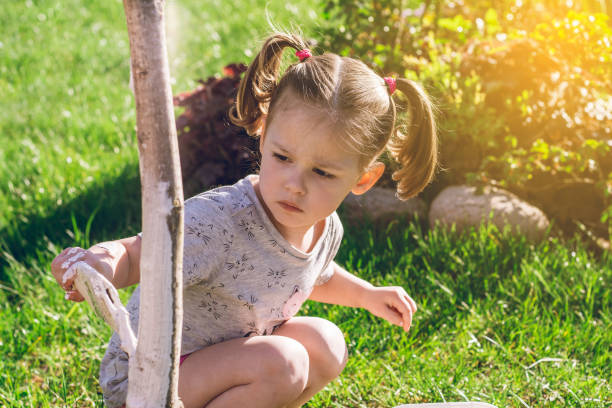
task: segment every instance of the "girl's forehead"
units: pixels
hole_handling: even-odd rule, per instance
[[[270,124],[266,128],[264,143],[283,152],[299,156],[317,163],[326,164],[329,168],[334,167],[338,169],[348,169],[357,168],[359,157],[357,153],[349,149],[336,125],[323,113],[304,106],[297,106],[277,113]]]
[[[284,140],[293,143],[303,139],[322,139],[322,141],[327,141],[333,144],[338,142],[341,138],[339,129],[327,113],[320,109],[313,108],[304,104],[297,104],[293,106],[276,112],[267,127],[268,132],[272,138]]]
[[[282,91],[280,95],[278,95],[273,108],[273,113],[271,112],[274,117],[278,116],[288,120],[304,122],[325,122],[330,125],[337,121],[332,120],[333,112],[329,109],[312,102],[307,102],[290,87]]]

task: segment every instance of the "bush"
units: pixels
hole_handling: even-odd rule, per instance
[[[249,136],[243,128],[234,125],[229,121],[228,112],[235,100],[241,73],[247,70],[244,64],[230,64],[224,68],[224,78],[210,77],[194,90],[177,95],[174,99],[174,104],[185,108],[184,112],[177,118],[177,125],[184,194],[186,198],[212,186],[232,184],[252,171],[256,164],[257,141]]]
[[[558,211],[553,214],[563,219],[577,218],[602,233],[606,232],[597,220],[606,221],[611,204],[612,182],[612,97],[610,93],[612,79],[607,72],[612,72],[610,56],[612,50],[608,38],[612,39],[612,31],[607,25],[607,16],[589,16],[570,11],[564,19],[538,25],[534,31],[501,44],[497,41],[477,41],[471,52],[462,60],[462,74],[477,73],[486,96],[485,103],[501,114],[506,125],[502,142],[486,156],[475,176],[496,181],[549,208],[564,190],[574,194],[579,191],[590,196],[584,211],[571,214],[575,210],[565,207],[565,214]]]
[[[612,233],[612,61],[612,32],[606,15],[574,11],[566,7],[548,7],[545,2],[518,7],[516,2],[499,2],[494,9],[486,2],[471,2],[469,7],[460,2],[446,3],[427,1],[416,9],[416,2],[384,1],[337,1],[326,1],[326,17],[341,29],[327,30],[324,46],[340,54],[360,58],[378,72],[410,78],[420,82],[435,99],[441,110],[439,119],[442,165],[450,171],[438,178],[436,189],[452,183],[490,184],[499,185],[538,205],[570,235],[579,223],[607,239]]]

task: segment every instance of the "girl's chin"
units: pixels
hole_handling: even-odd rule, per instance
[[[303,222],[300,222],[300,221],[296,215],[286,214],[277,214],[279,215],[275,215],[275,219],[276,223],[281,224],[283,227],[295,229],[296,228],[304,227]]]
[[[273,222],[278,230],[302,230],[307,231],[312,225],[305,223],[298,214],[288,214],[273,214]]]

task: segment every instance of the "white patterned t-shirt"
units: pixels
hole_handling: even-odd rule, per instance
[[[183,264],[183,323],[181,355],[188,354],[207,346],[234,338],[272,334],[273,330],[294,315],[310,294],[314,286],[325,283],[333,274],[332,262],[339,248],[343,233],[342,223],[335,212],[326,218],[323,232],[311,251],[306,253],[293,247],[279,232],[268,217],[253,188],[257,175],[250,175],[230,186],[220,187],[200,194],[185,201],[185,218]],[[118,333],[113,333],[100,367],[100,382],[106,406],[113,408],[123,406],[127,395],[128,356],[121,348]],[[138,331],[139,287],[137,287],[126,305],[134,332]]]

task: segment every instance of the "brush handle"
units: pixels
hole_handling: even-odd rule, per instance
[[[103,318],[118,334],[121,340],[121,348],[130,356],[134,354],[137,343],[137,339],[130,325],[128,312],[123,305],[116,289],[105,277],[85,262],[77,262],[72,265],[67,273],[76,273],[74,284],[76,288],[91,306],[99,317]],[[74,268],[74,272],[70,271]]]

